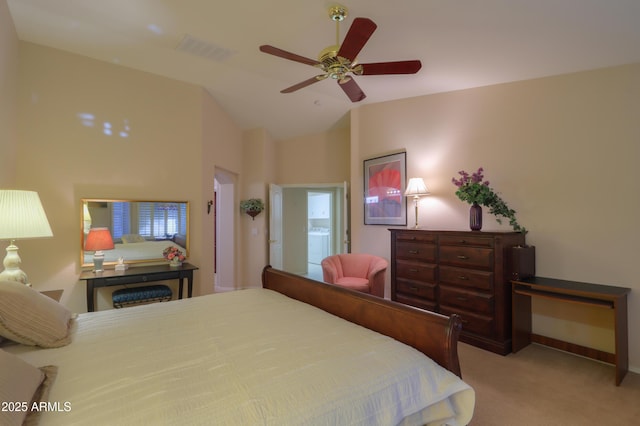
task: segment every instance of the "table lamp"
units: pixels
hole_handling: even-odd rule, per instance
[[[3,262],[5,269],[0,274],[0,280],[10,280],[20,282],[30,286],[26,273],[20,269],[21,258],[18,253],[18,248],[15,244],[15,239],[40,238],[53,236],[51,229],[37,192],[20,190],[0,190],[0,240],[11,240],[10,244],[6,249],[7,254]]]
[[[84,249],[87,251],[94,251],[93,261],[94,263],[94,272],[103,272],[104,255],[103,250],[109,250],[114,249],[114,243],[108,228],[104,227],[99,227],[90,229],[85,242]]]
[[[429,193],[423,179],[421,178],[411,178],[408,184],[404,196],[413,196],[415,209],[415,228],[418,229],[418,201],[421,196],[428,195]]]

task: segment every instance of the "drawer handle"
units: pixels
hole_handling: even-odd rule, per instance
[[[469,278],[465,276],[459,276],[458,278],[461,280],[468,280]]]
[[[460,259],[465,260],[469,258],[468,256],[462,255],[458,255],[457,258]]]
[[[467,301],[468,299],[467,297],[457,296],[456,299],[460,301]]]
[[[410,289],[414,291],[417,291],[418,289],[418,287],[414,286],[410,286]]]
[[[409,250],[409,253],[412,254],[418,254],[419,252],[419,250]]]
[[[468,242],[464,239],[463,239],[461,240],[460,241],[461,244],[465,244]]]
[[[143,282],[146,282],[147,281],[147,277],[145,276],[143,276],[142,279]]]
[[[419,272],[419,270],[414,268],[410,268],[409,271],[409,272],[413,272],[415,273]]]

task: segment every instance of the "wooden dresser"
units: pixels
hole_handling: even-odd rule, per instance
[[[462,317],[463,327],[460,340],[493,352],[505,355],[511,352],[511,283],[512,276],[511,247],[525,244],[524,234],[514,232],[443,231],[391,229],[391,300],[448,315],[455,313]]]

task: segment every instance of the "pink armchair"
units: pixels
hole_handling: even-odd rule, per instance
[[[323,259],[321,263],[324,281],[351,289],[371,294],[380,297],[384,297],[385,273],[389,263],[384,259],[380,257],[368,254],[338,254]]]

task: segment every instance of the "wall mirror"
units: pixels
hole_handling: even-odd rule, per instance
[[[104,227],[109,228],[114,244],[114,250],[104,250],[104,265],[113,265],[121,258],[127,263],[134,263],[155,262],[163,260],[163,250],[170,246],[177,246],[188,258],[189,254],[189,203],[184,201],[150,201],[128,200],[92,199],[81,199],[81,205],[80,250],[82,267],[88,267],[93,265],[93,251],[85,251],[85,240],[91,228]]]

